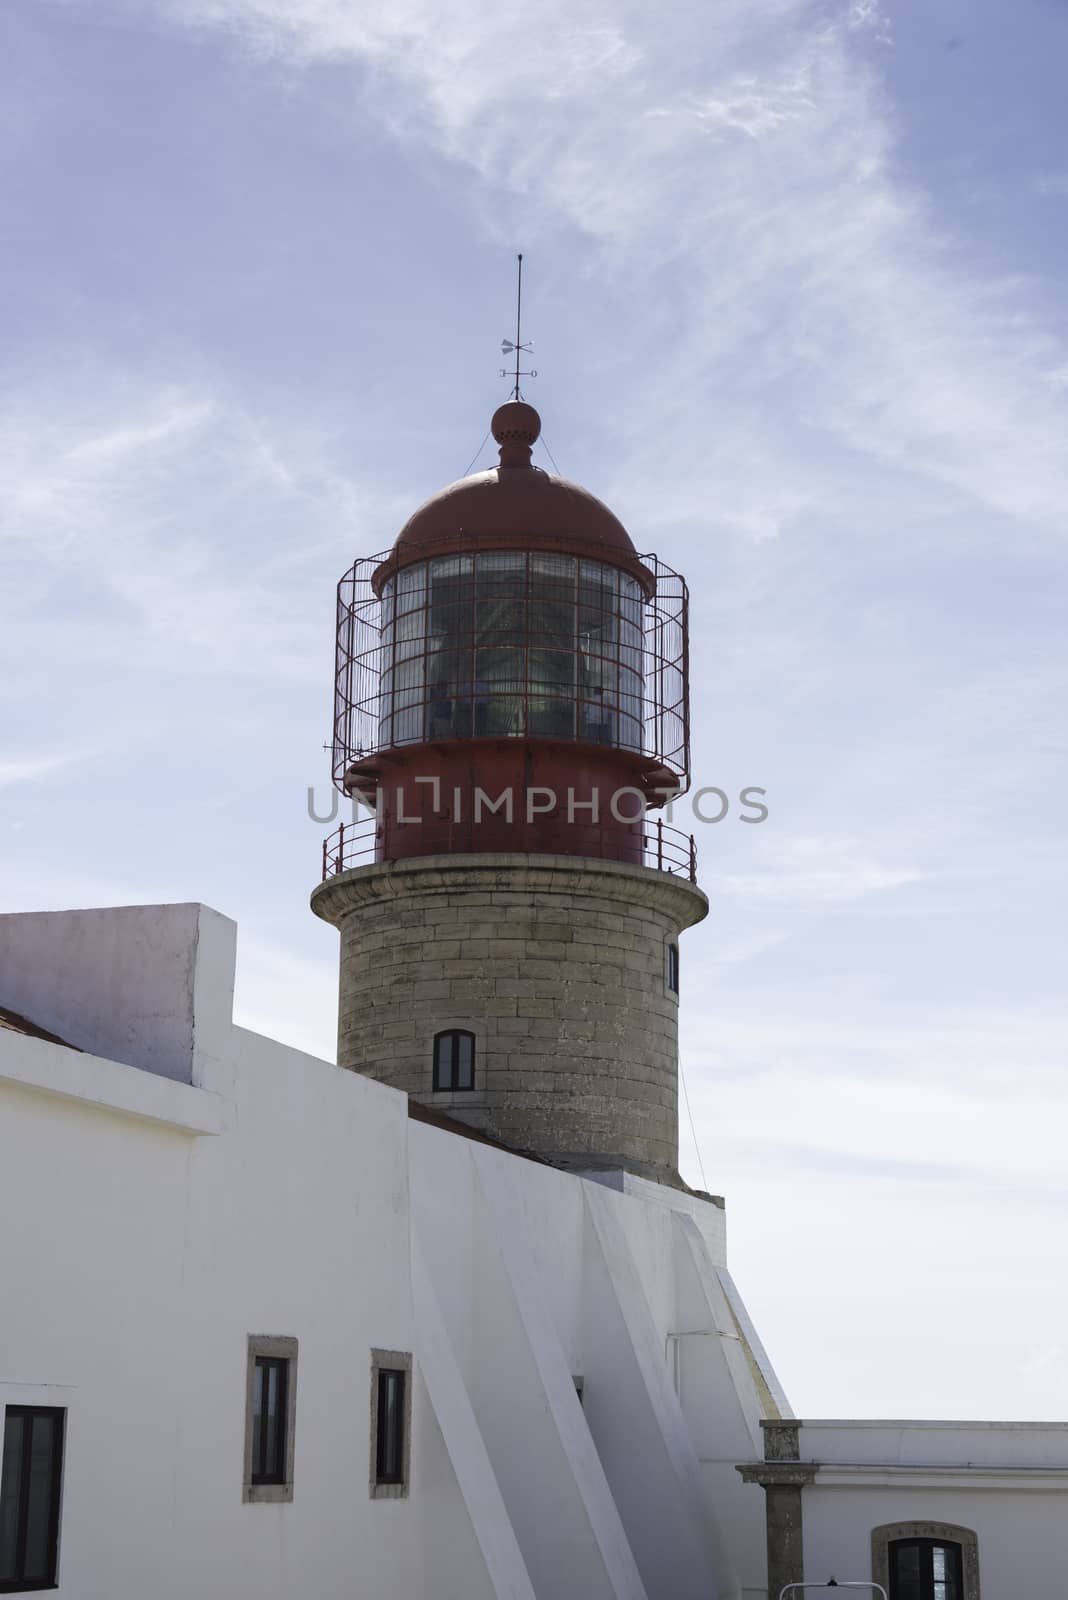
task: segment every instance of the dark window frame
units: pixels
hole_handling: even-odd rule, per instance
[[[405,1418],[408,1374],[405,1368],[380,1366],[377,1370],[376,1460],[375,1475],[376,1485],[398,1485],[404,1483],[406,1464]]]
[[[461,1093],[474,1091],[475,1085],[476,1035],[472,1031],[460,1028],[447,1028],[435,1034],[433,1042],[433,1070],[432,1091]],[[462,1060],[464,1053],[468,1059]]]
[[[254,1355],[253,1457],[249,1481],[252,1486],[285,1484],[286,1479],[286,1456],[288,1441],[288,1417],[289,1361],[286,1356]],[[276,1400],[277,1428],[272,1452],[268,1435],[269,1410],[266,1403],[269,1390],[269,1374],[277,1374],[277,1393]],[[259,1448],[256,1443],[257,1430],[259,1435]]]
[[[911,1519],[880,1525],[871,1529],[871,1554],[872,1578],[890,1593],[890,1544],[928,1538],[938,1544],[954,1544],[960,1547],[962,1555],[963,1579],[962,1600],[981,1600],[978,1536],[974,1530],[960,1524],[930,1519]]]
[[[666,979],[668,991],[677,997],[679,993],[679,948],[677,942],[669,942],[667,946],[667,975]]]
[[[369,1494],[372,1499],[391,1499],[408,1498],[411,1466],[412,1357],[409,1352],[373,1348],[371,1353]],[[390,1379],[400,1381],[399,1405],[395,1404],[391,1413],[396,1431],[391,1439],[384,1433],[389,1421],[382,1409]]]
[[[920,1593],[916,1600],[935,1600],[935,1579],[933,1569],[934,1550],[939,1549],[952,1552],[956,1570],[952,1575],[955,1596],[962,1600],[965,1594],[964,1550],[960,1542],[946,1536],[916,1535],[902,1536],[888,1541],[887,1552],[890,1600],[900,1600],[902,1580],[898,1568],[898,1556],[906,1550],[917,1550],[918,1556]]]
[[[24,1424],[19,1467],[19,1493],[17,1498],[14,1573],[10,1579],[0,1577],[0,1593],[19,1593],[58,1588],[58,1566],[62,1479],[66,1429],[66,1408],[28,1404],[5,1405],[3,1438],[5,1442],[8,1424],[13,1417],[21,1418]],[[25,1578],[26,1547],[31,1499],[31,1457],[34,1425],[39,1418],[46,1418],[54,1425],[53,1452],[48,1489],[48,1522],[46,1544],[46,1573],[42,1578],[30,1579]]]
[[[248,1335],[247,1358],[243,1498],[245,1503],[285,1503],[292,1502],[295,1450],[297,1369],[298,1363],[298,1340],[288,1336]],[[279,1365],[284,1366],[281,1400],[280,1436],[271,1469],[265,1472],[266,1441],[265,1430],[261,1427],[259,1459],[256,1459],[256,1408],[258,1392],[258,1373]]]

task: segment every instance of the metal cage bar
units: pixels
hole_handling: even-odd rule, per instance
[[[489,736],[561,739],[612,745],[642,755],[672,773],[684,790],[689,783],[688,592],[684,579],[653,553],[640,557],[655,581],[648,596],[630,575],[610,563],[539,551],[509,552],[489,550],[451,552],[398,569],[377,590],[373,578],[390,552],[357,560],[338,585],[333,760],[333,780],[341,791],[350,764],[385,749],[452,738]]]

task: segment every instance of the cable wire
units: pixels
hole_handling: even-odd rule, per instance
[[[481,442],[474,456],[462,475],[464,478],[468,475],[480,456],[490,436],[490,430],[488,429]]]
[[[555,471],[558,476],[562,476],[561,471],[556,461],[543,436],[539,435],[539,441],[542,445],[552,464]]]
[[[679,1074],[688,1116],[703,1188],[707,1194],[709,1190],[697,1137],[682,1061],[680,1056],[679,1065]]]

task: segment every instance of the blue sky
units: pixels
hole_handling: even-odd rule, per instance
[[[334,582],[355,555],[386,547],[415,503],[465,470],[502,395],[498,343],[511,326],[514,251],[523,248],[539,378],[527,386],[560,469],[607,499],[634,535],[688,575],[692,596],[696,782],[768,789],[768,823],[700,828],[701,874],[713,911],[683,945],[684,1061],[707,1184],[728,1196],[734,1270],[797,1410],[812,1415],[1068,1416],[1064,997],[1065,575],[1068,175],[1062,84],[1068,12],[1054,1],[722,0],[657,8],[614,0],[366,5],[356,0],[9,0],[0,16],[4,370],[0,409],[4,910],[201,898],[240,921],[240,1021],[325,1055],[333,1051],[337,936],[307,912],[322,830],[305,815],[308,784],[326,795]],[[700,1181],[692,1139],[683,1127],[684,1173]]]

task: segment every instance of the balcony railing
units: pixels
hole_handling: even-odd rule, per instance
[[[688,879],[693,884],[698,880],[695,838],[661,821],[646,820],[640,834],[634,833],[635,864]],[[322,881],[349,870],[375,862],[383,830],[375,817],[341,825],[322,842]],[[425,824],[420,830],[421,854],[478,853],[476,827],[470,824],[457,825],[447,820]],[[592,825],[575,825],[568,830],[571,856],[620,860],[620,833]],[[515,824],[515,850],[524,852],[526,829],[522,823]],[[532,826],[530,834],[532,842],[537,836]]]

